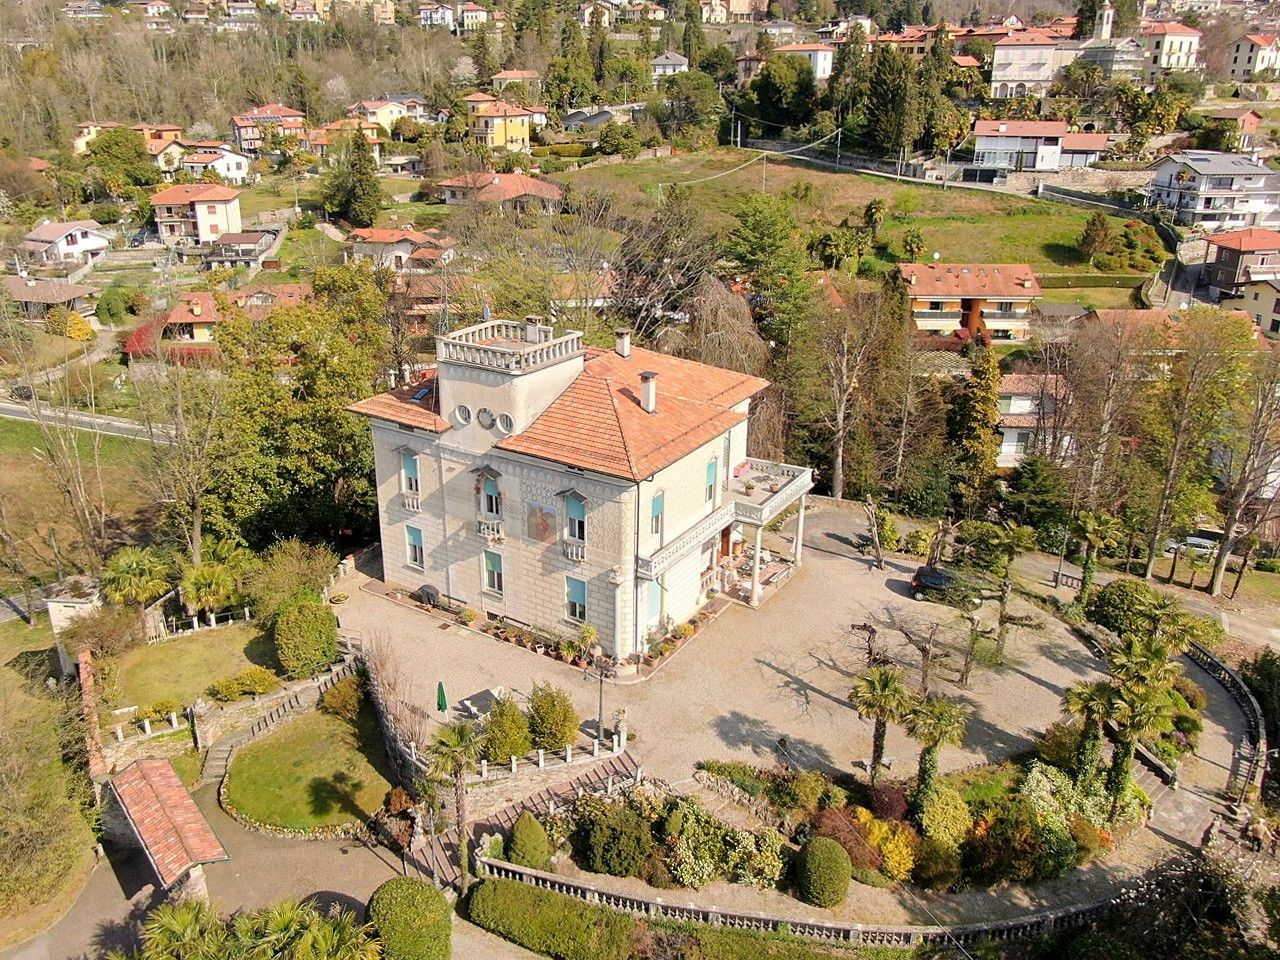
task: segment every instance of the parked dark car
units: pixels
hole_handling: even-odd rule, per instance
[[[36,397],[33,389],[30,385],[24,384],[14,384],[11,388],[9,392],[10,399],[19,402],[31,402]]]
[[[939,567],[920,566],[916,571],[911,582],[913,600],[922,601],[926,600],[961,607],[977,608],[982,602],[982,593],[978,584],[953,571]]]

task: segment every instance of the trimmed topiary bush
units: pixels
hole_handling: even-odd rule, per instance
[[[810,904],[821,907],[833,907],[843,902],[847,895],[852,869],[850,858],[842,846],[833,839],[819,836],[808,841],[798,855],[796,865],[797,888],[801,899]]]
[[[287,601],[281,608],[274,622],[272,633],[278,660],[290,677],[309,677],[320,673],[337,659],[337,625],[334,616],[326,606],[308,597],[299,597]]]
[[[529,719],[519,707],[512,696],[508,694],[496,703],[488,714],[485,725],[485,756],[490,762],[505,763],[512,757],[523,757],[532,751],[532,742]]]
[[[383,960],[449,960],[451,953],[451,935],[452,913],[448,902],[442,892],[423,880],[407,877],[397,877],[385,882],[375,890],[368,903],[367,916],[382,942]]]
[[[506,846],[506,857],[511,863],[543,871],[549,866],[551,858],[551,848],[549,838],[545,829],[531,811],[526,810],[518,817]]]
[[[627,915],[591,905],[564,895],[531,887],[512,880],[488,878],[473,888],[467,902],[468,918],[480,927],[536,953],[562,960],[628,960],[635,955],[633,945],[637,922]]]
[[[651,854],[653,843],[650,826],[637,812],[627,807],[619,806],[608,811],[606,815],[587,824],[580,841],[585,867],[594,872],[620,876],[633,876],[638,874]]]
[[[534,748],[547,750],[562,750],[576,738],[580,722],[580,718],[566,692],[548,683],[534,684],[529,700],[530,711],[529,722]]]
[[[277,688],[280,684],[279,678],[272,671],[261,665],[253,665],[243,670],[235,676],[242,692],[247,695],[252,694],[262,695],[270,692]]]
[[[1131,578],[1120,578],[1093,592],[1085,609],[1085,614],[1088,620],[1119,635],[1149,629],[1153,610],[1160,599],[1160,593],[1156,588],[1143,581]]]

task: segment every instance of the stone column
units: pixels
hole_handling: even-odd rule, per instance
[[[756,526],[755,533],[750,598],[750,605],[754,607],[759,605],[761,597],[760,580],[760,560],[762,532],[762,526]]]
[[[802,565],[804,525],[807,499],[807,494],[801,496],[798,514],[793,554],[795,566]]]

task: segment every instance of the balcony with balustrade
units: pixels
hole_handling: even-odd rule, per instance
[[[477,534],[489,544],[505,541],[503,522],[501,518],[480,517],[477,521]]]
[[[437,340],[437,357],[438,361],[496,370],[517,375],[531,372],[585,354],[582,331],[569,331],[556,338],[553,326],[541,322],[543,318],[531,316],[522,321],[492,320],[450,332]]]

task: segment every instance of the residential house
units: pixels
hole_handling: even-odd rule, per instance
[[[180,168],[199,180],[207,172],[212,171],[225,183],[240,185],[251,179],[252,175],[250,170],[251,162],[248,157],[229,150],[205,150],[185,154],[179,161]]]
[[[1170,72],[1198,73],[1201,69],[1199,58],[1199,47],[1202,35],[1199,30],[1176,21],[1144,21],[1140,29],[1138,39],[1146,59],[1146,83],[1153,83],[1159,77]]]
[[[241,190],[217,184],[172,185],[150,197],[161,241],[168,245],[211,244],[224,234],[242,232],[239,198]]]
[[[861,27],[865,36],[872,36],[879,32],[879,26],[867,16],[854,16],[830,21],[827,25],[818,28],[816,32],[821,41],[829,43],[834,42],[844,42],[855,26]]]
[[[815,80],[824,81],[830,78],[832,72],[835,47],[820,43],[798,43],[776,46],[774,54],[799,56],[807,60],[811,66]]]
[[[132,10],[146,18],[152,18],[170,15],[174,12],[171,4],[166,0],[136,0],[130,6]]]
[[[999,469],[1006,470],[1018,467],[1029,454],[1066,453],[1070,442],[1065,430],[1060,407],[1067,386],[1060,376],[1045,374],[1006,374],[1001,377],[998,390],[998,413],[997,428],[1001,438],[996,464]]]
[[[767,10],[767,0],[727,0],[729,21],[734,23],[751,22],[764,17]],[[666,17],[650,18],[660,20]]]
[[[462,33],[469,33],[477,30],[490,22],[491,15],[488,9],[473,2],[466,2],[457,7],[456,20],[457,29]]]
[[[873,52],[878,46],[885,45],[893,47],[917,65],[923,61],[932,45],[934,35],[926,29],[905,27],[900,33],[884,33],[868,35],[867,40],[868,51]]]
[[[51,169],[51,164],[43,158],[30,156],[26,158],[26,165],[27,169],[33,172],[41,174],[48,174]]]
[[[752,399],[768,385],[758,378],[631,346],[629,333],[620,332],[615,350],[588,349],[579,330],[556,331],[535,316],[520,322],[494,320],[450,332],[437,338],[437,365],[418,381],[347,408],[369,419],[373,437],[384,579],[391,583],[556,635],[592,626],[603,649],[627,672],[671,627],[694,616],[716,593],[757,605],[770,585],[783,582],[794,566],[762,549],[760,532],[786,510],[798,505],[795,544],[802,545],[806,494],[813,482],[810,469],[747,457],[748,415]]]
[[[1052,172],[1071,167],[1086,167],[1100,158],[1107,148],[1108,135],[1104,133],[1071,133],[1065,121],[977,120],[974,125],[975,146],[974,165],[981,168],[994,168],[1017,171],[1024,170]]]
[[[262,266],[265,257],[273,245],[279,234],[273,231],[261,230],[255,231],[222,234],[212,244],[204,263],[205,269],[232,268],[256,268]]]
[[[660,23],[666,20],[667,9],[660,4],[652,2],[629,2],[620,7],[617,14],[617,19],[621,21],[634,22],[646,20],[652,23]],[[738,0],[730,0],[731,4]]]
[[[511,173],[475,172],[440,181],[434,189],[449,205],[471,203],[494,204],[505,210],[523,211],[530,209],[558,210],[563,200],[564,190],[556,184],[517,172]]]
[[[376,25],[394,26],[396,22],[396,6],[394,0],[374,0],[370,5],[371,18]]]
[[[353,118],[345,118],[308,131],[302,136],[302,143],[317,157],[322,160],[326,159],[333,149],[349,138],[356,130],[360,131],[371,146],[375,163],[381,163],[381,128],[375,123]]]
[[[668,51],[654,57],[650,62],[652,78],[655,85],[660,83],[666,77],[689,71],[689,60],[682,55],[673,51]]]
[[[310,284],[256,284],[237,290],[224,292],[190,291],[180,293],[174,307],[156,319],[134,329],[126,339],[123,350],[131,363],[161,355],[197,358],[215,348],[219,329],[230,317],[220,309],[219,302],[223,298],[252,316],[261,317],[277,307],[303,303],[312,295]]]
[[[259,12],[256,4],[250,0],[228,0],[225,8],[227,21],[238,24],[249,24],[259,19]]]
[[[68,222],[44,221],[27,233],[19,247],[25,256],[40,263],[53,264],[70,262],[89,263],[99,258],[110,246],[110,238],[97,221],[88,219]]]
[[[90,318],[96,309],[91,299],[99,293],[99,288],[64,281],[37,279],[23,276],[5,275],[0,277],[0,284],[25,320],[41,323],[51,309],[62,308]]]
[[[414,269],[426,269],[446,264],[455,257],[456,240],[440,232],[432,230],[357,228],[349,233],[347,239],[350,245],[348,259],[355,262],[364,261],[373,264],[375,268],[386,267],[399,271]]]
[[[452,4],[429,2],[420,4],[418,8],[418,22],[423,27],[440,27],[453,31],[455,22]]]
[[[736,82],[738,86],[745,86],[753,80],[765,63],[765,58],[753,51],[751,51],[736,58]]]
[[[486,94],[476,93],[463,98],[468,111],[468,134],[474,142],[496,149],[527,152],[530,148],[530,139],[533,123],[533,111],[529,108],[497,99]]]
[[[304,130],[306,118],[303,112],[279,103],[273,103],[257,107],[231,118],[231,127],[237,150],[241,152],[255,153],[259,151],[270,132],[285,134],[299,134]]]
[[[161,17],[147,18],[144,22],[144,26],[147,31],[165,34],[171,34],[175,32],[175,28],[172,19]]]
[[[404,103],[394,100],[378,99],[358,101],[347,108],[347,116],[373,124],[390,132],[397,120],[408,117],[408,109]]]
[[[1184,151],[1161,158],[1154,165],[1155,175],[1147,190],[1150,200],[1173,210],[1177,223],[1209,231],[1257,226],[1272,227],[1280,226],[1280,175],[1249,156],[1208,151]]]
[[[286,9],[286,15],[288,19],[295,22],[314,23],[322,23],[326,18],[313,0],[294,0]]]
[[[101,133],[105,130],[120,127],[120,123],[112,121],[85,121],[77,124],[77,132],[73,140],[73,153],[78,156],[82,156],[88,152],[88,146]]]
[[[729,19],[728,4],[723,0],[699,0],[700,16],[703,23],[715,25],[721,25],[727,23]]]
[[[1219,298],[1237,297],[1245,287],[1254,282],[1263,282],[1280,278],[1280,232],[1257,227],[1207,235],[1206,265],[1204,272],[1210,292]],[[1242,309],[1249,309],[1247,303]]]
[[[383,156],[381,163],[381,169],[391,175],[400,176],[420,176],[424,173],[425,165],[420,155],[413,154],[396,154]]]
[[[1230,62],[1228,69],[1230,79],[1241,81],[1252,81],[1260,74],[1272,75],[1280,66],[1280,35],[1273,34],[1253,33],[1241,37],[1229,45]]]
[[[376,99],[382,101],[395,103],[403,107],[405,117],[418,123],[431,124],[445,122],[448,117],[448,112],[434,109],[426,98],[417,94],[395,94],[387,93]]]
[[[537,98],[540,92],[541,84],[541,74],[535,70],[513,69],[506,69],[493,74],[490,81],[490,85],[495,92],[500,93],[511,83],[519,83],[526,89],[531,97]]]
[[[795,40],[798,30],[796,23],[788,20],[770,20],[762,23],[760,29],[776,42],[791,42]]]
[[[584,29],[589,29],[594,19],[598,18],[605,29],[609,29],[614,12],[610,6],[600,0],[592,0],[580,4],[578,10],[579,21]]]
[[[1267,337],[1273,339],[1280,339],[1280,270],[1265,271],[1270,276],[1266,279],[1251,280],[1244,283],[1237,289],[1235,298],[1231,300],[1230,306],[1243,311],[1251,316],[1259,330]]]
[[[1058,34],[1045,30],[1030,30],[1025,32],[1005,37],[995,41],[992,51],[990,94],[995,99],[1014,99],[1026,96],[1043,97],[1064,68],[1079,56],[1079,48],[1065,45]]]
[[[106,15],[100,0],[68,0],[62,9],[64,17],[70,20],[85,21],[95,21],[102,20]]]
[[[206,5],[198,3],[188,3],[184,9],[182,15],[182,20],[185,24],[200,26],[208,25],[210,21],[209,10]]]
[[[906,285],[913,318],[918,332],[946,336],[964,328],[974,338],[985,334],[996,340],[1024,340],[1028,337],[1031,318],[1030,307],[1042,294],[1037,278],[1029,266],[1022,264],[987,264],[901,263],[898,268]]]
[[[1209,119],[1234,125],[1235,135],[1233,149],[1239,151],[1251,150],[1261,145],[1259,133],[1263,116],[1252,108],[1244,107],[1218,109],[1209,115]]]

